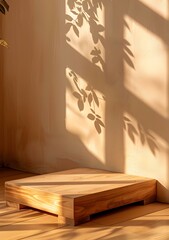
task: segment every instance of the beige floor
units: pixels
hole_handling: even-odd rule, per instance
[[[5,169],[0,169],[0,240],[19,240],[23,239],[36,240],[40,239],[43,240],[73,240],[71,239],[79,240],[98,240],[102,239],[107,240],[144,240],[150,239],[154,240],[158,239],[163,240],[169,240],[169,205],[167,204],[155,203],[144,206],[136,205],[127,206],[94,216],[90,222],[76,227],[62,227],[57,224],[57,216],[49,215],[49,214],[29,209],[25,209],[17,212],[15,209],[5,206],[4,185],[5,181],[26,177],[32,175],[18,171],[4,168]]]

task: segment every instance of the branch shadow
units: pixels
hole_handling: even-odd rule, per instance
[[[153,155],[156,155],[156,153],[159,149],[158,144],[156,139],[150,131],[149,129],[145,129],[138,121],[136,127],[135,125],[129,117],[124,116],[124,129],[127,133],[131,141],[132,141],[135,145],[138,138],[143,146],[146,145],[148,146]]]
[[[97,84],[90,78],[90,74],[83,72],[83,69],[77,67],[74,63],[70,63],[71,69],[70,77],[74,77],[75,92],[72,88],[72,93],[77,101],[77,107],[81,113],[84,109],[86,103],[90,104],[93,100],[99,109],[99,102],[92,97],[92,92],[87,95],[86,89],[81,89],[79,82],[80,77],[86,80],[89,86],[91,83],[93,90],[97,89],[102,92],[106,102],[105,122],[101,119],[102,123],[99,128],[95,126],[96,130],[100,135],[102,132],[102,126],[105,130],[106,138],[105,136],[106,168],[125,172],[125,160],[123,130],[126,132],[133,144],[137,144],[138,141],[144,146],[148,147],[154,158],[160,150],[158,141],[152,132],[156,133],[163,137],[163,134],[159,127],[165,120],[153,111],[150,107],[140,100],[125,88],[124,83],[124,62],[130,68],[136,71],[135,64],[135,55],[130,41],[124,37],[124,29],[133,33],[124,17],[126,14],[150,31],[161,38],[168,46],[169,40],[165,31],[168,27],[168,21],[140,1],[135,1],[134,6],[137,10],[129,9],[127,1],[114,1],[113,3],[102,1],[94,5],[93,1],[88,0],[86,1],[67,1],[70,10],[69,21],[67,15],[67,20],[70,25],[72,15],[77,16],[76,26],[78,29],[78,35],[72,27],[75,36],[80,37],[81,30],[85,21],[89,24],[90,33],[93,40],[93,47],[91,51],[89,48],[89,53],[92,57],[90,65],[85,69],[90,69],[97,74],[101,76]],[[105,14],[105,26],[100,26],[98,15],[98,10],[104,10]],[[85,65],[85,61],[80,54],[76,56],[76,52],[71,50],[71,46],[68,46],[68,52],[79,59],[81,63]],[[143,114],[141,118],[138,110],[134,109],[129,106],[128,101],[138,103],[137,107]],[[96,116],[93,107],[87,116],[94,123]],[[103,58],[101,49],[97,46],[98,42],[105,48],[105,59]],[[136,120],[136,124],[130,119],[122,113],[130,113]],[[158,22],[158,27],[154,27],[153,19]],[[107,84],[110,88],[105,90],[102,84]],[[149,116],[153,114],[151,118],[154,119],[152,124],[150,124]],[[103,39],[99,37],[101,32],[105,33]],[[112,163],[119,159],[118,163],[112,164]],[[105,83],[102,82],[102,79],[106,79]],[[94,98],[99,100],[99,95]],[[119,104],[119,110],[115,105]],[[167,125],[168,119],[165,124],[167,130]],[[69,34],[70,29],[65,33]],[[168,137],[166,137],[168,143]]]
[[[19,28],[11,33],[14,37],[21,31],[23,35],[23,41],[15,42],[17,51],[17,73],[13,68],[5,87],[9,87],[5,96],[9,96],[11,91],[16,90],[9,101],[5,98],[8,113],[4,113],[5,128],[4,132],[5,138],[5,158],[11,166],[15,167],[32,169],[34,163],[34,171],[42,171],[61,170],[72,165],[63,160],[65,156],[80,165],[104,168],[114,171],[125,172],[125,166],[124,138],[123,129],[127,133],[133,144],[137,144],[137,138],[144,145],[148,147],[155,157],[160,148],[151,130],[169,143],[169,136],[168,119],[163,117],[124,87],[124,63],[134,71],[136,71],[134,50],[130,41],[124,37],[124,28],[132,32],[129,25],[124,19],[124,15],[128,14],[131,18],[162,39],[169,46],[169,38],[163,29],[168,29],[169,22],[140,1],[134,1],[136,11],[128,11],[128,1],[78,0],[67,0],[66,3],[69,10],[65,15],[65,2],[54,4],[54,8],[60,7],[57,13],[50,5],[48,11],[50,17],[44,28],[47,32],[51,25],[51,30],[46,34],[53,33],[53,28],[57,29],[55,38],[51,40],[48,44],[55,47],[55,52],[50,48],[44,51],[45,42],[39,47],[40,38],[35,34],[37,30],[34,24],[29,25],[29,13],[20,1],[20,8],[24,7],[27,16],[26,25],[22,23]],[[65,95],[68,84],[64,71],[68,68],[68,76],[74,88],[69,87],[80,114],[87,110],[86,119],[90,121],[98,136],[105,136],[105,146],[104,162],[102,162],[86,147],[80,134],[67,132],[65,120],[66,116],[66,106]],[[90,35],[93,44],[88,50],[88,59],[71,46],[73,35],[76,40],[81,38],[81,31],[84,25],[88,26],[86,35]],[[105,26],[99,19],[99,12],[104,12]],[[38,7],[32,13],[42,19],[41,13]],[[57,23],[52,25],[54,16],[61,11]],[[136,124],[123,113],[128,113],[136,119]],[[158,26],[154,25],[153,21],[149,21],[149,14],[158,22]],[[100,106],[105,101],[105,112],[103,113]],[[26,41],[30,42],[31,48],[24,45]],[[86,82],[85,88],[81,83],[83,78]],[[16,62],[15,56],[13,52],[12,63]],[[134,102],[136,107],[131,107],[129,102]],[[54,63],[50,64],[50,57]],[[60,159],[60,164],[56,162]],[[35,38],[30,37],[34,34]],[[16,106],[18,102],[20,107]],[[56,47],[55,40],[58,44]]]

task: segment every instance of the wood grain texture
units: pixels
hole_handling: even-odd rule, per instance
[[[30,209],[25,209],[18,211],[14,208],[5,206],[3,202],[0,206],[0,239],[11,240],[51,240],[55,239],[68,240],[72,239],[75,240],[84,240],[89,239],[96,240],[100,239],[109,240],[137,240],[147,239],[152,240],[156,239],[163,240],[169,240],[169,205],[156,202],[148,205],[143,205],[133,204],[111,210],[104,213],[100,213],[92,217],[90,222],[84,224],[76,227],[69,226],[63,227],[57,223],[57,217]],[[0,184],[1,182],[1,174],[2,172],[5,180],[5,168],[0,173]],[[2,199],[5,199],[2,189],[0,187],[0,194],[2,195]],[[9,172],[7,170],[7,176],[9,176]]]
[[[13,202],[6,201],[6,206],[15,208],[19,210],[23,209],[28,208],[27,206]]]
[[[141,201],[148,202],[155,200],[156,192],[156,180],[135,176],[128,175],[120,173],[113,173],[108,171],[86,168],[79,168],[75,169],[48,174],[40,175],[23,179],[6,182],[5,187],[6,197],[6,201],[39,209],[58,215],[62,225],[63,222],[70,222],[75,225],[81,222],[84,222],[84,219],[88,219],[90,215],[103,211],[128,204]]]

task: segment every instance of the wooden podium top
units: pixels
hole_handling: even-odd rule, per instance
[[[121,188],[128,186],[133,186],[140,184],[140,188],[142,183],[155,181],[155,180],[143,177],[129,175],[121,173],[116,173],[104,170],[95,169],[89,168],[78,168],[69,170],[40,175],[35,176],[12,181],[6,182],[6,186],[8,185],[12,186],[14,185],[23,189],[35,190],[42,191],[48,193],[53,193],[60,196],[70,198],[75,198],[88,195]]]

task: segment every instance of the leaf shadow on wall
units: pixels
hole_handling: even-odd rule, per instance
[[[35,142],[39,143],[37,154],[39,157],[39,164],[36,165],[35,156],[28,156],[26,163],[30,164],[32,158],[32,165],[37,166],[36,170],[45,159],[45,166],[52,164],[56,166],[55,169],[60,170],[65,169],[64,160],[61,164],[63,169],[57,167],[57,160],[64,156],[89,166],[106,167],[113,171],[114,169],[110,163],[119,161],[120,157],[115,155],[113,151],[124,152],[123,133],[119,136],[119,131],[123,131],[123,122],[126,126],[126,132],[135,145],[138,137],[143,144],[149,146],[151,152],[155,155],[159,149],[158,145],[155,138],[150,136],[151,130],[164,139],[169,143],[168,132],[163,129],[168,129],[168,120],[156,112],[124,87],[124,93],[120,93],[121,88],[116,87],[119,83],[114,75],[111,79],[107,79],[110,87],[109,92],[113,95],[114,99],[107,98],[107,94],[98,76],[102,77],[106,70],[107,64],[112,65],[120,60],[127,63],[129,67],[136,71],[134,64],[134,53],[130,41],[121,34],[120,41],[117,38],[118,49],[116,50],[119,55],[114,56],[110,51],[111,56],[115,58],[113,63],[108,63],[109,59],[105,62],[100,48],[97,44],[97,42],[105,48],[106,52],[109,52],[109,48],[104,46],[105,40],[102,33],[109,30],[112,26],[112,22],[107,20],[104,31],[100,31],[101,27],[96,27],[96,24],[101,25],[97,20],[96,10],[101,9],[106,2],[116,2],[116,7],[120,7],[128,1],[88,1],[87,12],[89,16],[92,8],[91,18],[95,18],[89,24],[90,29],[90,34],[94,35],[93,40],[93,48],[89,50],[90,61],[81,55],[74,49],[67,45],[71,39],[67,39],[67,43],[64,42],[65,38],[65,32],[63,30],[65,22],[65,5],[63,8],[62,15],[62,21],[59,26],[61,30],[60,32],[62,43],[62,48],[58,55],[59,61],[53,66],[49,60],[53,55],[53,49],[44,48],[39,44],[41,37],[32,38],[32,35],[37,32],[34,28],[36,24],[32,24],[29,28],[25,28],[25,21],[17,31],[17,36],[21,32],[23,38],[18,41],[17,49],[19,49],[20,57],[17,61],[21,83],[15,78],[15,74],[11,74],[14,81],[13,89],[16,84],[20,84],[20,92],[26,92],[25,96],[21,95],[19,99],[28,115],[21,115],[23,122],[20,119],[21,130],[20,137],[13,152],[5,157],[13,160],[14,156],[18,157],[21,151],[21,159],[25,159],[25,148],[30,153],[32,150],[32,146],[28,147],[30,143]],[[65,126],[66,110],[65,94],[66,86],[65,68],[70,64],[70,68],[69,75],[75,87],[71,89],[78,111],[81,113],[85,108],[89,109],[86,115],[86,119],[90,120],[94,130],[101,135],[105,130],[110,131],[110,138],[105,137],[106,142],[105,147],[110,149],[107,155],[110,159],[108,163],[99,161],[98,157],[91,153],[78,132],[74,133],[68,131]],[[18,135],[17,128],[13,134],[11,128],[14,129],[13,124],[18,121],[17,112],[14,106],[10,111],[5,119],[5,124],[6,146],[5,154],[10,153],[12,146]],[[146,29],[151,29],[166,42],[169,43],[168,39],[156,30],[155,31],[146,18],[132,12],[130,17],[144,25]],[[112,109],[112,105],[117,103],[119,99],[119,92],[124,99],[129,97],[130,102],[134,102],[136,106],[132,107],[126,101],[122,107],[122,113],[118,118],[116,115],[116,108]],[[66,29],[68,22],[70,27],[67,32],[73,31],[75,36],[79,39],[83,23],[87,20],[83,16],[83,21],[78,18],[78,23],[81,27],[77,25],[78,33],[71,24],[70,19],[67,15]],[[124,12],[118,12],[114,19],[113,26],[118,23],[118,15],[122,19],[120,23],[121,31],[128,26],[124,21]],[[105,101],[110,105],[105,115],[106,122],[103,117],[99,112],[101,103]],[[49,129],[40,128],[37,131],[39,125],[42,125],[43,119],[48,115],[51,117],[49,125]],[[137,121],[139,125],[133,123],[131,119],[123,119],[124,111],[130,114]],[[42,82],[37,83],[37,90],[35,83],[36,78],[44,81],[46,85],[41,90]],[[64,73],[57,78],[52,76],[56,73],[56,68]],[[30,99],[26,100],[33,90],[35,94],[30,98],[34,99],[33,103],[30,107]],[[154,13],[155,18],[159,18],[159,25],[162,27],[164,20]],[[35,46],[31,50],[23,44],[30,39],[30,46]],[[56,15],[54,11],[52,16],[51,10],[47,12],[51,17],[51,24]],[[96,77],[98,81],[92,82],[91,72],[96,73]],[[147,8],[140,5],[139,1],[134,2],[140,8],[144,8],[142,12],[146,12]],[[41,56],[38,52],[39,48],[48,49]],[[73,7],[77,1],[69,1],[68,2],[73,12]],[[34,69],[32,62],[32,53],[37,61]],[[120,171],[124,171],[125,157],[120,166]],[[81,77],[86,80],[86,84],[85,89],[81,84]],[[45,95],[41,95],[42,90],[47,93],[49,87],[51,96]],[[30,72],[32,72],[32,86],[29,93],[30,79]],[[42,66],[36,73],[36,68],[42,60]],[[44,105],[45,100],[49,105],[45,110]],[[13,107],[13,101],[6,102]],[[40,12],[39,7],[33,11]],[[33,75],[38,72],[39,78]],[[35,136],[32,132],[36,132],[39,137]],[[61,71],[60,69],[61,61],[63,64]],[[112,118],[115,123],[112,128]],[[11,100],[16,101],[15,95]],[[124,86],[123,79],[120,79],[123,86]],[[66,5],[61,1],[57,1],[61,4]],[[29,15],[26,20],[30,22]],[[21,1],[23,11],[24,4]],[[53,38],[53,26],[51,32]],[[29,114],[34,117],[28,118]],[[47,163],[49,158],[51,164]],[[23,160],[22,166],[26,164]],[[95,110],[92,103],[95,103]],[[59,155],[56,149],[60,150]],[[153,10],[149,10],[151,15]],[[119,118],[121,122],[118,126]],[[29,101],[28,102],[25,106],[25,101]],[[35,113],[31,110],[34,108]],[[111,42],[112,46],[115,43]],[[101,94],[98,95],[98,90]],[[45,150],[45,153],[40,149]],[[166,26],[168,28],[168,21]],[[93,29],[95,25],[96,29]]]
[[[159,149],[158,144],[156,139],[150,131],[149,129],[145,129],[138,121],[135,127],[135,125],[129,117],[124,116],[124,129],[127,133],[130,139],[133,143],[134,144],[136,144],[137,140],[139,139],[142,145],[143,146],[147,145],[154,156],[156,153]]]
[[[98,0],[95,1],[91,0],[86,0],[82,1],[76,0],[77,1],[68,0],[67,3],[70,13],[66,15],[66,33],[73,30],[74,34],[78,37],[80,36],[80,32],[83,27],[84,22],[87,22],[89,26],[90,32],[94,45],[93,49],[90,53],[91,57],[91,62],[102,71],[104,71],[104,66],[105,64],[102,55],[101,51],[97,45],[100,43],[104,46],[104,38],[102,33],[105,31],[104,27],[99,21],[98,14],[98,10],[102,10],[103,6],[102,1]],[[85,107],[89,109],[87,116],[88,119],[93,122],[93,124],[98,134],[102,134],[102,130],[105,126],[102,119],[101,113],[99,113],[100,102],[105,100],[105,96],[98,96],[91,82],[87,82],[86,88],[82,88],[80,83],[80,79],[72,69],[69,73],[69,76],[74,83],[75,88],[72,92],[73,96],[77,99],[77,104],[79,111],[83,111]],[[67,35],[66,38],[67,42],[70,42],[71,40]],[[98,63],[100,66],[99,68]]]
[[[74,35],[79,38],[85,22],[87,22],[89,26],[91,36],[93,40],[93,49],[90,53],[91,58],[91,62],[94,66],[98,68],[98,71],[105,72],[106,68],[105,62],[103,58],[103,54],[99,48],[98,44],[102,44],[103,48],[105,48],[105,40],[104,36],[105,28],[100,22],[98,15],[98,11],[103,11],[103,2],[99,0],[82,0],[84,1],[75,0],[77,1],[67,0],[67,4],[69,8],[69,14],[66,14],[66,37],[67,43],[71,42],[71,38],[67,36],[70,31],[73,31]],[[74,84],[74,88],[71,89],[72,93],[77,102],[77,108],[81,113],[85,108],[89,109],[89,113],[85,116],[91,121],[98,134],[101,134],[103,130],[106,126],[103,120],[102,113],[99,113],[99,109],[101,101],[106,101],[106,98],[104,94],[100,95],[96,92],[97,88],[93,86],[91,82],[86,79],[87,83],[85,89],[81,85],[81,80],[74,70],[69,70],[69,76],[71,80]],[[147,145],[153,155],[156,155],[157,150],[159,150],[157,141],[156,141],[155,137],[151,134],[149,129],[145,128],[138,122],[136,128],[130,119],[124,116],[123,120],[124,124],[124,129],[133,143],[136,144],[136,137],[140,139],[140,141],[143,146]],[[135,58],[134,54],[132,50],[132,46],[129,40],[125,38],[122,38],[121,46],[117,46],[122,49],[122,58],[125,63],[131,68],[135,71],[135,67],[134,62]],[[127,21],[123,19],[123,28],[130,32],[131,30]]]

